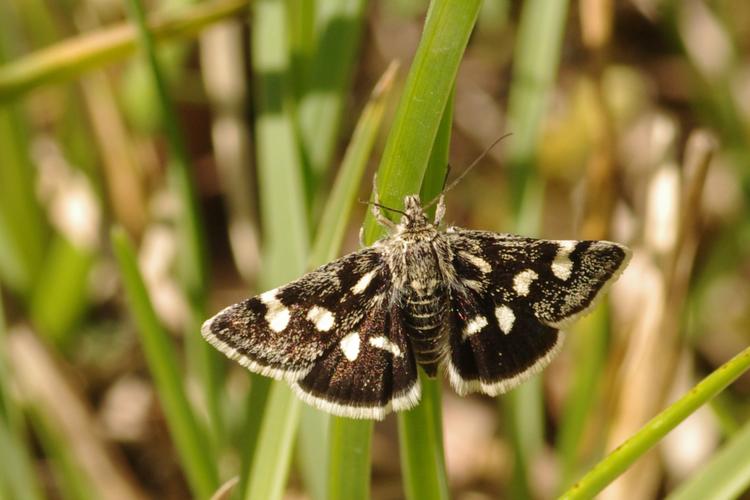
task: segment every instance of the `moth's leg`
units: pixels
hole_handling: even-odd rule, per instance
[[[360,226],[358,235],[359,243],[359,244],[361,248],[365,248],[364,237],[364,226]]]
[[[377,189],[377,173],[373,177],[373,196],[374,202],[371,206],[372,213],[378,223],[383,226],[389,229],[394,229],[396,226],[396,224],[386,217],[379,206],[379,197]]]
[[[434,223],[436,227],[441,224],[445,215],[446,211],[445,197],[444,194],[440,194],[438,202],[436,208]]]

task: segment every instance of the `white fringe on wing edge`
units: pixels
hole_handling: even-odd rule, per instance
[[[299,398],[306,403],[323,411],[339,416],[357,419],[368,419],[383,420],[386,415],[392,411],[399,411],[411,409],[417,405],[421,396],[421,388],[418,378],[411,387],[397,394],[384,406],[357,406],[344,404],[328,400],[318,396],[309,393],[300,387],[298,383],[291,384],[292,389]]]

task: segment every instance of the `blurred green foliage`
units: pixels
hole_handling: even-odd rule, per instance
[[[528,2],[445,0],[256,0],[118,2],[9,0],[0,4],[0,280],[4,313],[0,323],[0,498],[209,498],[221,485],[241,498],[280,498],[289,490],[323,498],[419,498],[588,496],[606,486],[614,497],[732,498],[750,492],[750,458],[745,450],[750,406],[747,352],[722,365],[750,344],[750,106],[750,6],[741,0]],[[198,327],[215,309],[286,281],[355,247],[358,227],[369,244],[383,233],[356,199],[368,197],[376,157],[381,202],[397,208],[406,193],[431,199],[440,191],[449,162],[453,178],[502,132],[512,132],[450,195],[448,219],[462,226],[555,238],[612,238],[634,247],[634,260],[606,303],[572,328],[568,347],[548,371],[495,403],[485,398],[441,398],[442,381],[423,380],[423,405],[385,425],[330,417],[300,404],[284,384],[244,373],[202,340]],[[718,392],[714,405],[695,410]],[[628,445],[604,457],[632,434]],[[399,59],[401,74],[386,66]]]

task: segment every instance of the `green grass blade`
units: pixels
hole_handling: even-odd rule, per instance
[[[24,442],[5,421],[0,417],[0,443],[4,443],[0,448],[0,498],[8,498],[18,500],[39,500],[43,498],[39,485],[33,472],[34,469]]]
[[[587,317],[581,320],[570,340],[574,353],[572,358],[577,360],[570,392],[565,402],[560,422],[556,445],[560,462],[560,488],[567,488],[574,480],[581,462],[581,439],[592,415],[592,411],[598,398],[603,367],[606,359],[607,335],[609,320],[606,307],[600,305]]]
[[[170,337],[159,322],[149,298],[142,278],[138,269],[132,245],[122,229],[113,229],[111,237],[115,255],[117,259],[127,298],[138,329],[141,341],[175,445],[193,494],[198,498],[209,498],[218,485],[218,480],[214,457],[210,452],[207,437],[201,429],[185,395],[177,359]]]
[[[706,377],[679,400],[671,405],[648,422],[636,433],[601,461],[578,482],[563,494],[561,498],[569,500],[576,499],[592,498],[613,481],[640,457],[657,444],[660,440],[680,423],[720,392],[750,368],[750,348],[747,348]]]
[[[750,420],[722,447],[718,450],[702,468],[685,481],[668,496],[666,500],[699,500],[709,498],[713,500],[728,500],[739,498],[750,489],[750,437]]]
[[[531,0],[523,4],[517,42],[514,52],[514,65],[508,105],[508,131],[514,133],[508,144],[508,166],[510,174],[512,212],[516,219],[515,230],[521,234],[532,236],[538,234],[541,217],[543,185],[536,172],[535,163],[541,121],[546,108],[547,97],[555,77],[560,58],[562,39],[568,7],[568,1],[550,2],[543,0]],[[544,431],[544,419],[540,377],[536,377],[506,395],[502,401],[507,419],[515,456],[511,489],[513,498],[531,498],[531,489],[528,482],[529,461],[543,447]]]
[[[69,80],[89,70],[121,59],[133,53],[137,46],[137,34],[133,25],[123,24],[117,26],[70,38],[0,67],[0,103],[11,100],[40,86]],[[194,36],[207,26],[223,19],[241,14],[247,10],[248,0],[218,0],[203,3],[172,13],[153,17],[149,22],[149,26],[157,40],[164,41]]]
[[[89,304],[88,273],[95,260],[95,256],[92,250],[75,244],[62,235],[56,235],[49,246],[44,262],[41,267],[41,274],[44,278],[35,287],[30,298],[29,313],[36,328],[57,345],[64,345],[70,337],[72,330]]]
[[[97,496],[91,483],[87,479],[67,441],[61,436],[55,423],[41,408],[31,407],[28,412],[29,418],[46,457],[50,463],[55,486],[63,500],[96,500]]]
[[[310,166],[314,174],[319,177],[327,171],[337,143],[342,106],[346,101],[347,89],[350,84],[361,38],[365,0],[320,0],[315,2],[317,11],[316,27],[318,42],[315,54],[308,67],[309,73],[305,79],[304,93],[298,105],[299,129],[301,142]]]
[[[302,166],[291,107],[290,55],[287,12],[285,3],[280,0],[259,0],[253,4],[251,23],[251,58],[255,91],[257,161],[260,204],[263,232],[263,273],[260,283],[265,287],[272,287],[291,280],[303,273],[307,265],[309,240]],[[244,490],[237,492],[247,499],[260,498],[274,500],[282,495],[289,467],[300,409],[300,404],[284,382],[274,381],[271,385],[268,401],[257,433],[258,441],[250,462],[242,465]],[[248,415],[248,423],[257,422],[257,416]],[[254,383],[267,383],[254,376]]]
[[[420,370],[420,381],[422,388],[422,400],[420,405],[412,410],[398,415],[401,463],[406,497],[410,499],[430,498],[435,499],[450,499],[446,474],[442,435],[441,384],[439,379],[430,379]],[[427,202],[439,194],[442,189],[448,162],[453,113],[453,99],[452,94],[443,115],[420,193],[421,199]]]
[[[19,108],[13,106],[0,107],[0,238],[3,243],[0,247],[0,277],[6,285],[23,296],[28,296],[34,283],[44,254],[45,230],[34,190],[34,169],[28,155],[30,147],[26,133],[26,126]]]
[[[370,454],[373,420],[357,420],[339,417],[332,417],[330,425],[330,446],[331,450],[329,462],[328,495],[328,500],[356,500],[369,498],[370,484]]]
[[[538,232],[541,209],[541,188],[538,184],[535,163],[541,122],[546,110],[548,94],[553,85],[560,59],[565,22],[567,18],[568,1],[548,2],[544,0],[531,0],[523,4],[517,41],[514,53],[514,61],[508,106],[508,131],[514,133],[508,144],[508,165],[511,175],[511,198],[513,211],[518,219],[516,230],[524,234],[532,234]]]
[[[291,83],[289,79],[289,57],[286,10],[283,2],[276,0],[259,0],[253,4],[251,57],[256,93],[255,97],[257,110],[256,131],[258,175],[263,233],[264,286],[274,286],[298,276],[307,266],[309,240],[302,172],[302,161],[299,154],[291,106]]]
[[[34,472],[34,467],[26,444],[21,421],[21,413],[10,393],[9,383],[12,375],[8,364],[6,340],[7,333],[3,305],[0,298],[0,443],[4,443],[0,447],[0,498],[11,498],[21,500],[35,500],[43,498],[40,487]]]
[[[290,389],[284,382],[274,382],[271,387],[260,430],[260,437],[256,451],[256,455],[252,461],[252,467],[244,496],[245,500],[262,499],[274,500],[282,498],[284,492],[289,469],[294,441],[299,420],[301,401],[292,394]]]
[[[477,17],[480,4],[480,0],[434,0],[430,5],[421,40],[413,61],[385,148],[378,172],[379,194],[383,204],[393,207],[401,207],[404,195],[419,193],[445,107],[465,48]],[[366,242],[371,242],[383,235],[383,229],[378,226],[372,216],[368,215],[364,235]]]
[[[304,403],[301,407],[301,415],[297,441],[296,461],[307,493],[312,500],[327,500],[329,496],[327,491],[330,448],[330,415]]]

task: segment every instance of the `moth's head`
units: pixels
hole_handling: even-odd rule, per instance
[[[423,209],[418,195],[409,195],[404,198],[404,214],[401,220],[401,226],[409,229],[413,229],[429,225],[429,222]]]

